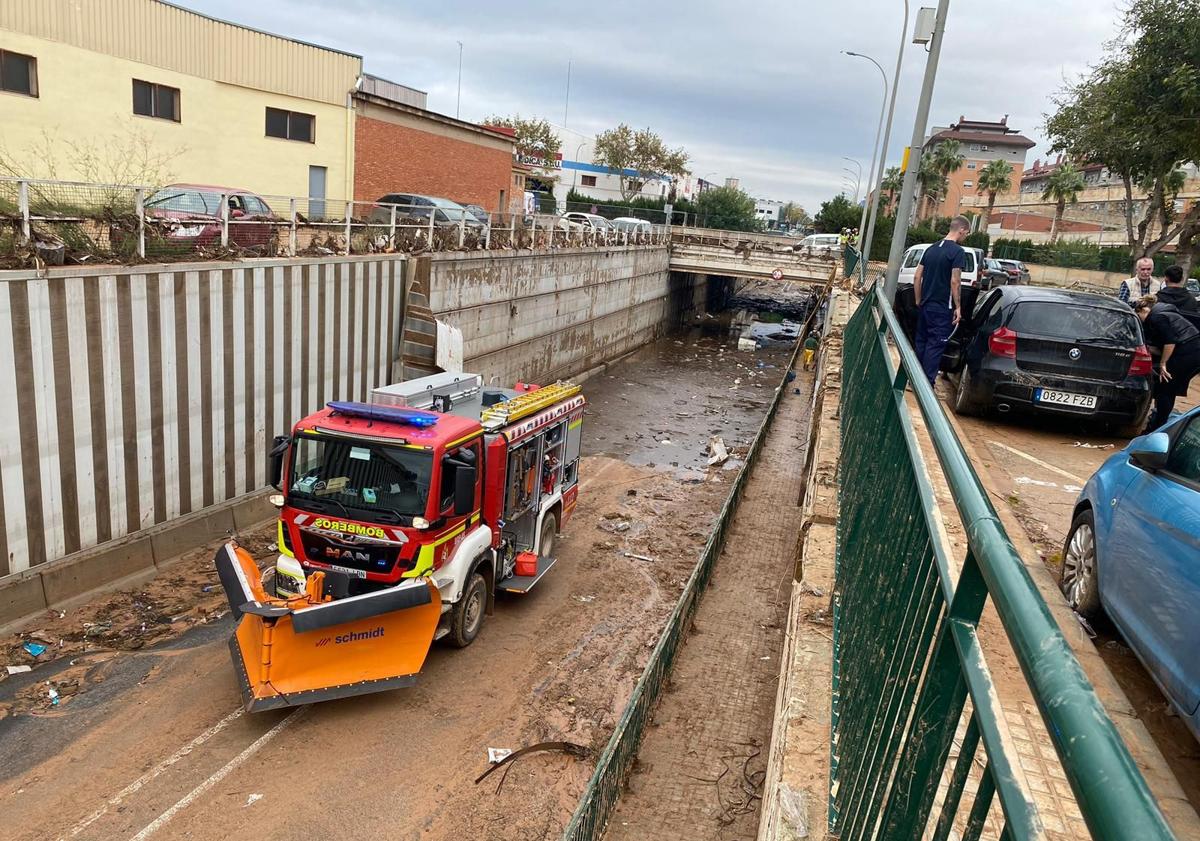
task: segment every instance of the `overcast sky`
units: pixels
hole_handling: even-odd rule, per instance
[[[892,76],[903,17],[903,0],[866,0],[631,2],[608,0],[599,4],[431,0],[399,3],[391,0],[175,0],[198,11],[279,34],[364,55],[364,70],[428,92],[430,110],[455,115],[458,41],[464,42],[461,117],[476,122],[494,113],[544,117],[562,124],[568,59],[572,65],[567,126],[594,134],[623,122],[655,130],[669,144],[689,151],[692,171],[713,181],[735,175],[757,197],[798,201],[812,212],[841,189],[845,154],[868,168],[881,102],[881,78],[871,63],[839,54],[844,49],[871,55]],[[1117,0],[952,0],[930,117],[930,125],[946,125],[962,117],[992,120],[1009,114],[1009,124],[1039,143],[1026,162],[1046,153],[1042,125],[1052,92],[1101,57],[1103,44],[1117,32]],[[907,44],[888,158],[894,164],[910,139],[926,55],[923,47]],[[913,0],[913,20],[919,5],[936,5],[935,0]]]

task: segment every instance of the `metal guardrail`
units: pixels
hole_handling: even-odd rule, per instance
[[[798,340],[781,381],[750,446],[744,466],[739,472],[717,518],[715,526],[643,671],[608,743],[598,759],[594,772],[562,837],[563,841],[594,841],[601,837],[618,799],[621,787],[635,759],[644,729],[662,692],[665,679],[669,676],[689,622],[707,585],[716,561],[724,546],[728,531],[741,499],[746,481],[759,455],[768,430],[787,388],[787,372],[791,371],[802,347]],[[802,337],[821,309],[820,297],[806,319]]]
[[[1103,841],[1148,841],[1173,837],[1146,784],[1013,547],[878,284],[845,328],[841,410],[842,444],[834,621],[833,732],[830,827],[840,840],[923,838],[945,841],[955,823],[965,823],[964,838],[977,839],[996,794],[1005,819],[1002,839],[1045,838],[1044,825],[1021,777],[1019,758],[1002,722],[1003,712],[976,633],[984,603],[991,598],[1091,833]],[[905,398],[910,385],[962,521],[968,548],[960,569],[944,547],[935,498]],[[957,758],[934,828],[928,824],[968,696],[971,702]],[[984,751],[982,775],[968,805],[961,802],[981,742]]]

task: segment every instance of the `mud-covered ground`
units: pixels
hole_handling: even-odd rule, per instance
[[[0,682],[0,806],[6,838],[265,838],[551,838],[560,833],[690,571],[774,387],[783,376],[784,348],[738,352],[736,335],[694,330],[656,342],[584,385],[589,400],[579,506],[559,542],[559,565],[526,597],[502,598],[474,645],[462,651],[435,645],[416,687],[331,702],[293,712],[243,714],[226,644],[232,625],[211,565],[213,546],[202,547],[148,584],[41,621],[0,643],[6,662],[34,667]],[[473,781],[487,766],[487,747],[517,748],[545,740],[567,740],[587,747],[587,759],[553,751],[522,758],[477,786]],[[708,467],[707,447],[717,435],[733,454],[725,464]],[[272,532],[239,536],[257,554],[269,557]],[[35,660],[23,649],[26,642],[48,646]]]

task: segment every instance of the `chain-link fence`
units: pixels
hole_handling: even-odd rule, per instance
[[[431,251],[663,245],[669,238],[669,225],[636,217],[610,219],[574,211],[563,214],[491,212],[442,199],[414,197],[407,203],[363,202],[255,194],[187,184],[155,188],[6,178],[0,179],[0,268],[66,264],[224,259],[246,256],[308,256]]]

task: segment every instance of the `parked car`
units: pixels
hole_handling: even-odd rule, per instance
[[[970,316],[965,316],[949,340],[940,367],[951,375],[955,386],[953,408],[957,414],[979,414],[989,410],[1065,415],[1121,428],[1123,434],[1135,434],[1144,423],[1150,406],[1152,362],[1137,318],[1126,305],[1100,294],[1038,287],[1003,286],[986,293]]]
[[[925,251],[931,244],[918,244],[910,247],[906,252],[902,261],[898,279],[898,285],[913,285],[915,272]],[[966,264],[961,274],[961,283],[963,287],[979,288],[979,264],[982,252],[978,249],[972,248],[966,248]],[[964,312],[969,311],[966,300],[964,300]],[[970,302],[973,306],[974,299]]]
[[[1028,284],[1030,281],[1030,272],[1023,262],[1017,260],[1005,259],[999,259],[998,261],[1010,275],[1010,283],[1017,283]]]
[[[842,248],[839,234],[812,234],[802,239],[794,248],[797,252],[806,250],[814,254],[823,254],[833,256],[840,255]]]
[[[257,252],[267,253],[272,252],[279,220],[265,201],[257,195],[242,189],[210,185],[174,184],[157,190],[144,203],[146,217],[155,222],[149,227],[148,238],[159,236],[168,244],[195,248],[216,246],[221,242],[222,218],[222,195],[227,203],[229,220],[228,241],[231,246]]]
[[[610,221],[613,228],[620,232],[627,232],[632,234],[639,233],[648,234],[652,232],[652,226],[650,222],[646,220],[633,217],[619,217]]]
[[[462,206],[468,211],[468,213],[472,216],[485,227],[490,224],[490,214],[479,205],[475,204],[466,204]]]
[[[429,219],[432,214],[434,226],[442,228],[458,227],[465,224],[466,229],[477,231],[482,230],[484,225],[464,207],[456,202],[445,198],[412,194],[391,193],[381,197],[368,216],[368,222],[372,224],[390,224],[391,208],[387,205],[396,205],[397,219],[408,218]]]
[[[560,229],[572,231],[578,230],[589,231],[607,231],[612,229],[613,225],[605,218],[596,214],[577,212],[569,212],[562,215],[559,219],[558,225]]]
[[[985,258],[982,262],[980,268],[980,288],[986,290],[998,286],[1003,286],[1015,282],[1019,275],[1015,270],[1011,273],[997,259]]]
[[[1200,407],[1174,418],[1157,432],[1134,439],[1122,450],[1112,455],[1087,482],[1077,501],[1063,551],[1060,585],[1071,607],[1086,619],[1106,614],[1197,738],[1200,734],[1200,648],[1195,641],[1195,611],[1200,599],[1200,480],[1200,411]]]

